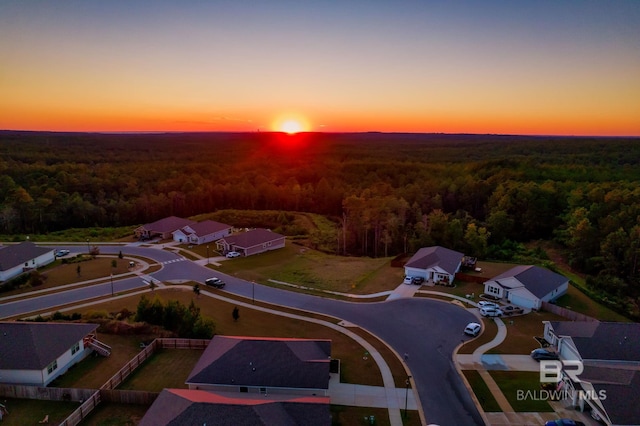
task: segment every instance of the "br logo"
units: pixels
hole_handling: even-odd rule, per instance
[[[562,379],[562,372],[571,378],[575,382],[580,382],[579,375],[584,371],[583,362],[576,360],[566,360],[562,361],[556,360],[540,360],[540,383],[559,383]]]

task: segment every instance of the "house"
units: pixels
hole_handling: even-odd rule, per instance
[[[44,266],[55,261],[55,250],[52,248],[35,246],[34,242],[26,241],[19,244],[3,246],[0,246],[0,281],[5,281],[15,277],[24,272]]]
[[[185,382],[189,389],[257,394],[279,394],[313,396],[328,396],[331,341],[289,338],[241,337],[215,335]]]
[[[519,265],[489,280],[484,283],[484,290],[485,294],[493,296],[497,299],[504,299],[512,304],[531,309],[540,309],[542,302],[549,302],[554,300],[566,293],[568,289],[568,278],[541,267],[529,265]]]
[[[136,238],[141,239],[149,239],[157,237],[161,239],[166,239],[171,238],[173,232],[186,226],[196,223],[195,221],[174,216],[170,216],[149,224],[142,225],[134,230]]]
[[[436,283],[441,282],[452,283],[456,273],[460,271],[461,264],[464,254],[459,252],[438,246],[420,248],[407,262],[404,267],[406,276],[415,277],[422,277],[428,282]]]
[[[247,256],[285,247],[285,236],[266,229],[259,228],[223,238],[216,242],[218,251],[226,254],[231,251],[237,252],[244,256]]]
[[[640,391],[640,323],[626,323],[591,321],[544,321],[544,338],[557,350],[564,365],[572,367],[563,369],[562,387],[570,394],[572,405],[584,410],[586,404],[606,425],[640,425],[640,405],[636,402]]]
[[[183,227],[173,232],[173,240],[177,242],[198,245],[216,241],[231,234],[232,226],[210,220],[205,220],[205,221],[194,223]]]
[[[140,421],[139,426],[192,425],[223,426],[250,425],[277,425],[331,426],[331,421],[329,397],[313,397],[297,396],[240,394],[181,389],[164,389]]]
[[[67,371],[71,366],[80,361],[95,350],[102,355],[110,355],[110,348],[97,340],[96,333],[99,324],[77,323],[8,322],[0,322],[0,383],[46,386],[53,380]]]

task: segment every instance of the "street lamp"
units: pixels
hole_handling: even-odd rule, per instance
[[[87,246],[88,254],[90,254],[89,241],[90,241],[88,237],[86,240]]]
[[[207,254],[207,264],[209,264],[209,245],[206,246]]]
[[[111,294],[113,298],[114,295],[113,279],[113,273],[111,273]]]
[[[408,392],[410,385],[410,380],[412,376],[408,376],[405,383],[406,383],[405,405],[405,409],[404,411],[405,419],[407,415],[408,397]]]

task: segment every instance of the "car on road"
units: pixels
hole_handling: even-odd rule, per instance
[[[464,330],[464,334],[470,335],[472,336],[476,336],[480,333],[481,329],[481,325],[478,323],[472,322],[468,324],[467,325]]]
[[[413,280],[413,277],[409,276],[405,276],[404,279],[403,283],[406,284],[412,284]]]
[[[413,277],[412,282],[412,284],[418,285],[422,285],[424,282],[424,277]]]
[[[585,426],[585,423],[584,423],[580,421],[575,421],[571,419],[564,418],[564,419],[551,420],[546,422],[544,426]]]
[[[532,351],[530,355],[533,359],[537,361],[544,360],[557,360],[559,359],[559,355],[555,352],[553,352],[543,348],[537,348]]]
[[[486,308],[484,307],[491,308],[499,308],[499,305],[496,303],[482,300],[484,301],[478,301],[478,306],[481,308]]]
[[[500,308],[503,312],[505,315],[509,315],[520,314],[524,312],[523,308],[516,306],[511,305]]]
[[[62,257],[67,255],[71,252],[68,250],[64,249],[60,249],[55,252],[55,256],[58,257]]]
[[[494,307],[484,307],[480,309],[480,314],[485,317],[500,317],[503,315],[503,311],[501,309]]]
[[[225,282],[220,279],[216,277],[212,277],[205,280],[205,285],[210,286],[218,288],[224,288],[225,284]]]
[[[234,258],[239,257],[242,255],[238,252],[234,251],[231,251],[226,254],[227,259],[228,258]]]

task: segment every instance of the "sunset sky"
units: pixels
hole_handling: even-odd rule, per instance
[[[222,1],[100,0],[0,0],[0,129],[76,131],[267,131],[299,126],[303,130],[333,132],[367,131],[586,135],[640,135],[640,0],[433,1],[319,0]]]

